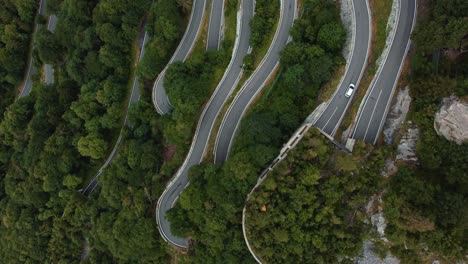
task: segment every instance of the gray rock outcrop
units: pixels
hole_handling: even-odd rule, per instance
[[[438,112],[436,113],[434,123],[434,128],[439,136],[444,136],[447,140],[455,142],[460,145],[468,141],[468,103],[461,100],[454,96],[443,99],[442,105]]]
[[[412,99],[409,94],[409,88],[408,86],[399,91],[397,96],[396,101],[393,105],[389,113],[386,121],[384,127],[384,139],[385,143],[389,145],[393,143],[394,138],[394,134],[398,131],[405,120],[407,115],[408,114]]]
[[[415,124],[411,121],[407,121],[407,129],[405,134],[403,135],[397,148],[397,152],[396,161],[402,161],[414,163],[417,163],[418,159],[416,153],[416,147],[417,141],[419,137],[419,130]]]

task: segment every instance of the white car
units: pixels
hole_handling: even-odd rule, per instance
[[[350,97],[352,94],[355,88],[355,85],[354,84],[350,84],[347,91],[346,91],[345,95],[346,97]]]

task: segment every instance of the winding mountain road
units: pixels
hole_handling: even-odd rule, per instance
[[[252,0],[241,0],[241,7],[237,17],[237,34],[232,57],[229,65],[223,77],[205,108],[198,123],[196,132],[188,155],[182,166],[178,171],[161,196],[158,201],[156,209],[156,217],[159,230],[165,241],[180,248],[188,248],[188,243],[186,239],[172,235],[170,228],[170,224],[165,217],[167,211],[173,207],[179,196],[188,184],[188,170],[194,165],[198,164],[202,161],[215,122],[224,104],[236,87],[243,73],[242,66],[244,57],[248,52],[249,48],[250,32],[249,22],[251,21],[254,11],[254,4]]]
[[[384,62],[380,67],[375,78],[371,83],[370,90],[364,99],[363,103],[360,108],[351,138],[362,140],[369,143],[375,144],[379,136],[386,118],[401,71],[403,63],[410,46],[410,37],[416,20],[417,4],[416,0],[394,0],[399,2],[399,12],[397,20],[397,27],[393,37],[390,49],[386,57]]]
[[[352,99],[344,96],[345,93],[350,83],[354,83],[357,87],[361,78],[367,63],[368,54],[370,46],[371,33],[370,22],[370,12],[367,0],[352,0],[352,4],[354,16],[353,22],[352,39],[353,44],[352,49],[345,72],[337,89],[325,109],[314,124],[328,134],[334,134],[342,119]],[[246,223],[246,206],[249,199],[254,192],[262,183],[268,175],[268,171],[273,169],[273,167],[285,157],[285,154],[280,154],[275,160],[270,167],[261,174],[256,184],[247,196],[242,214],[242,225],[244,240],[251,254],[258,263],[262,263],[261,258],[255,254],[247,236]],[[303,135],[308,129],[310,125],[306,123],[296,131],[295,135],[293,136],[281,151],[281,153],[286,153],[295,146]]]
[[[118,138],[115,144],[111,153],[103,165],[98,172],[86,186],[85,188],[80,190],[86,196],[90,194],[95,190],[98,185],[98,180],[100,176],[103,172],[114,159],[116,155],[118,147],[121,142],[122,138],[122,133],[124,126],[128,125],[128,111],[131,105],[132,104],[138,101],[140,97],[140,91],[138,78],[135,73],[132,86],[131,95],[127,107],[125,116],[124,125],[121,130]],[[144,35],[139,38],[139,46],[140,52],[138,62],[140,62],[144,55],[145,45],[148,40],[147,32],[143,32]]]
[[[157,78],[153,86],[153,103],[158,113],[162,115],[169,114],[172,110],[172,106],[170,103],[163,84],[165,74],[170,64],[179,61],[185,61],[194,47],[199,34],[202,28],[206,5],[206,0],[193,0],[192,9],[189,24],[179,45],[170,61]]]
[[[314,126],[320,129],[325,133],[333,137],[337,130],[352,100],[353,96],[359,88],[359,84],[368,62],[368,55],[370,50],[371,32],[371,25],[369,4],[367,0],[352,0],[352,4],[354,17],[353,34],[353,47],[350,55],[351,57],[346,67],[345,73],[341,80],[337,90],[327,104],[326,108],[318,118],[314,124]],[[356,87],[351,97],[346,97],[345,94],[350,84],[354,84]]]
[[[223,33],[224,21],[224,4],[225,0],[211,0],[211,6],[210,19],[207,37],[207,44],[206,46],[207,50],[219,50],[222,38]]]
[[[28,70],[24,80],[23,85],[19,94],[18,97],[23,97],[29,95],[32,89],[32,81],[31,77],[37,73],[37,69],[34,66],[34,59],[32,55],[32,49],[34,49],[34,40],[37,30],[38,32],[39,24],[35,22],[35,27],[32,36],[33,45],[29,55],[29,59]],[[46,12],[46,0],[41,0],[40,3],[38,11],[38,15],[43,16],[44,16]]]
[[[280,20],[272,43],[267,53],[260,64],[251,76],[245,83],[234,99],[223,119],[221,126],[216,139],[214,154],[215,156],[215,163],[219,163],[223,162],[227,159],[229,151],[233,142],[237,129],[241,119],[252,102],[278,67],[280,62],[280,53],[286,45],[291,39],[289,32],[293,25],[294,21],[298,17],[297,4],[295,0],[281,0]]]
[[[393,93],[400,74],[403,61],[409,49],[411,32],[414,27],[416,16],[416,0],[394,0],[400,1],[399,10],[398,26],[392,41],[392,45],[389,52],[386,56],[385,61],[379,69],[376,77],[371,84],[370,90],[362,104],[357,120],[357,124],[353,132],[353,138],[363,139],[368,142],[375,143],[384,122]],[[354,43],[351,62],[347,66],[345,74],[337,90],[328,104],[325,110],[315,123],[316,126],[329,135],[333,135],[338,127],[349,104],[350,100],[342,100],[349,84],[354,80],[357,87],[367,62],[367,51],[363,53],[359,51],[363,46],[358,44],[371,37],[363,35],[360,25],[366,28],[362,14],[369,16],[368,3],[361,0],[353,0],[354,18],[354,24],[356,35],[353,40]],[[246,226],[246,205],[253,192],[258,188],[265,179],[268,174],[263,173],[258,180],[257,183],[248,195],[243,209],[242,220],[242,226],[244,239],[251,254],[258,263],[262,263],[260,257],[255,254],[248,240]],[[354,65],[361,66],[360,70],[359,77],[356,79]],[[366,58],[355,58],[356,54]],[[337,120],[338,114],[342,116]],[[338,107],[340,110],[336,116]],[[371,123],[373,128],[369,130]],[[330,127],[326,126],[331,122]],[[369,25],[369,35],[371,33]],[[354,64],[356,61],[361,63]],[[335,106],[330,108],[333,103]]]

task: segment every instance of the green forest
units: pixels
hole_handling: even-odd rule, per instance
[[[467,253],[468,235],[467,231],[468,207],[468,144],[457,145],[436,134],[434,127],[434,117],[442,98],[452,95],[466,98],[468,94],[468,60],[466,36],[468,29],[468,3],[461,1],[430,1],[429,10],[421,15],[413,35],[414,49],[411,64],[411,73],[409,79],[410,91],[413,101],[409,119],[415,122],[420,132],[416,150],[420,166],[404,166],[388,183],[388,191],[384,197],[385,215],[389,222],[387,230],[388,236],[393,245],[391,251],[401,259],[403,263],[426,263],[426,257],[432,253],[448,263],[452,263],[465,257]]]
[[[185,156],[202,106],[216,85],[229,61],[233,43],[232,36],[226,36],[226,43],[221,50],[206,53],[196,50],[186,63],[176,63],[170,66],[166,77],[166,89],[176,109],[171,116],[158,117],[149,100],[153,81],[169,60],[182,36],[190,10],[173,0],[147,1],[96,2],[63,0],[48,3],[48,13],[54,12],[59,20],[55,34],[39,29],[35,51],[40,63],[51,63],[58,69],[55,85],[45,87],[36,80],[31,96],[18,99],[6,109],[0,124],[0,172],[4,179],[0,186],[0,213],[2,217],[0,228],[0,258],[3,263],[30,262],[60,262],[73,263],[85,258],[92,263],[108,263],[114,261],[156,263],[167,262],[169,249],[160,237],[155,225],[154,207],[166,184]],[[99,179],[100,188],[88,198],[77,191],[84,187],[104,162],[117,138],[123,123],[124,112],[133,71],[140,77],[145,87],[142,91],[143,99],[129,108],[129,126],[122,131],[123,138],[116,158]],[[144,21],[150,38],[142,61],[137,68],[133,68],[137,36]],[[226,6],[226,18],[236,14],[237,0],[230,0]],[[173,155],[162,155],[175,148]]]
[[[375,238],[364,207],[372,195],[382,193],[389,243],[376,243],[380,253],[390,252],[404,263],[426,263],[429,255],[451,264],[467,256],[468,144],[457,145],[437,135],[433,128],[434,116],[443,98],[454,94],[466,100],[468,93],[467,20],[468,4],[459,0],[428,0],[414,30],[408,81],[413,102],[408,119],[414,121],[421,133],[417,146],[418,164],[402,164],[394,176],[384,179],[381,174],[386,159],[395,153],[396,146],[372,146],[357,142],[352,155],[338,150],[318,130],[311,128],[295,149],[283,160],[245,203],[260,174],[277,156],[282,146],[318,104],[321,89],[346,62],[342,56],[346,34],[340,18],[339,2],[329,0],[300,0],[300,15],[290,32],[293,39],[280,54],[281,67],[262,91],[242,120],[227,162],[215,165],[210,154],[202,164],[192,167],[189,173],[190,183],[168,214],[173,234],[190,238],[190,249],[184,253],[174,249],[160,237],[155,217],[156,203],[188,153],[203,108],[218,85],[231,58],[236,36],[236,19],[241,0],[225,0],[224,39],[219,50],[205,51],[208,19],[204,18],[201,32],[187,61],[169,64],[163,83],[174,109],[170,115],[158,116],[151,99],[154,81],[166,66],[177,48],[189,23],[192,0],[47,0],[45,16],[38,14],[39,0],[0,0],[0,178],[0,263],[255,263],[245,243],[242,231],[242,209],[247,205],[247,235],[255,253],[266,263],[352,263],[362,251],[362,241]],[[252,52],[244,58],[244,75],[238,87],[250,76],[270,45],[279,21],[280,0],[255,0],[255,16],[250,23]],[[116,157],[99,177],[99,187],[88,196],[80,192],[101,169],[120,137]],[[33,79],[31,95],[18,97],[31,57],[39,71]],[[54,85],[42,84],[42,64],[51,64],[55,71]],[[141,99],[128,106],[134,76],[139,78]],[[142,60],[138,63],[140,37],[146,32],[149,37]],[[46,29],[47,18],[54,13],[59,21],[54,34]],[[123,124],[128,112],[128,125]],[[209,15],[209,3],[204,11]]]
[[[123,110],[128,96],[135,50],[135,42],[144,17],[151,4],[147,1],[55,1],[55,11],[59,20],[55,34],[38,32],[37,52],[41,61],[52,63],[58,68],[55,85],[45,87],[37,81],[30,96],[17,99],[3,114],[0,127],[0,173],[3,179],[0,185],[0,214],[2,218],[0,229],[0,258],[3,263],[27,262],[32,263],[56,262],[76,263],[89,252],[89,260],[94,263],[137,260],[160,263],[167,253],[158,236],[151,213],[152,201],[147,197],[158,196],[162,188],[155,173],[160,167],[162,160],[153,150],[161,147],[160,130],[155,125],[155,114],[150,104],[142,102],[132,107],[130,119],[132,130],[125,130],[125,138],[114,167],[105,172],[101,180],[102,191],[96,196],[86,198],[78,191],[92,176],[103,163],[117,137],[123,122]],[[159,1],[150,9],[178,7],[176,3],[163,8]],[[148,22],[148,27],[153,27],[158,18]],[[143,159],[139,155],[142,149],[147,149]],[[117,181],[119,174],[123,181]],[[112,232],[113,228],[122,232]],[[136,155],[135,147],[140,150]],[[126,178],[133,174],[134,178]],[[111,172],[112,180],[108,179]]]
[[[34,30],[34,24],[38,6],[38,2],[34,0],[21,0],[17,1],[9,0],[0,0],[1,9],[0,14],[0,113],[3,113],[8,105],[12,103],[17,93],[20,85],[27,70],[27,63],[29,55],[31,35]],[[4,116],[0,116],[1,121]]]
[[[241,230],[241,213],[245,198],[262,170],[278,153],[281,145],[302,122],[315,105],[315,99],[322,84],[330,78],[332,72],[339,64],[344,62],[339,50],[336,46],[318,43],[316,36],[322,31],[333,26],[338,28],[339,36],[336,40],[339,46],[344,44],[345,33],[341,26],[337,6],[328,1],[304,1],[307,12],[295,24],[291,33],[295,40],[284,49],[280,57],[283,67],[281,75],[275,84],[267,88],[262,97],[242,121],[228,160],[221,165],[208,163],[192,167],[189,173],[190,184],[182,194],[176,207],[168,213],[172,230],[175,234],[192,237],[193,247],[188,261],[194,263],[249,263],[254,262],[244,243]]]
[[[353,258],[361,253],[362,241],[371,239],[376,235],[365,222],[369,221],[363,208],[372,195],[384,191],[383,200],[384,214],[388,222],[386,233],[390,243],[377,242],[377,253],[384,257],[388,249],[404,263],[427,263],[434,257],[446,263],[454,263],[466,257],[467,232],[467,217],[468,149],[466,144],[458,145],[436,134],[434,127],[434,117],[442,98],[453,95],[466,99],[468,91],[466,43],[468,5],[452,1],[444,2],[430,1],[429,9],[422,15],[413,35],[413,49],[411,55],[410,73],[408,80],[413,103],[408,119],[414,121],[421,132],[416,148],[419,161],[418,166],[402,164],[396,175],[385,180],[380,176],[385,161],[395,151],[387,147],[370,150],[359,142],[351,156],[333,151],[317,133],[312,131],[260,186],[252,195],[247,205],[246,226],[250,243],[257,256],[267,263],[319,263],[354,262]],[[369,151],[371,156],[362,159]]]
[[[369,197],[378,190],[380,179],[379,173],[384,164],[386,152],[382,149],[374,150],[367,158],[360,158],[367,152],[373,150],[361,142],[354,148],[353,155],[338,150],[313,127],[301,141],[275,169],[252,195],[247,203],[246,220],[247,236],[254,251],[259,258],[266,263],[339,263],[355,263],[351,260],[361,253],[363,240],[367,235],[368,225],[364,224],[366,217],[365,205]]]

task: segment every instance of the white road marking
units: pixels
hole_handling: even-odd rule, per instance
[[[383,90],[381,89],[378,96],[374,106],[374,108],[371,115],[369,122],[367,126],[365,134],[363,138],[364,141],[367,135],[368,131],[368,130],[372,121],[373,116],[375,112],[377,106],[381,95]]]
[[[339,107],[336,107],[332,114],[325,124],[322,130],[324,131],[326,127],[335,114],[338,108]]]

